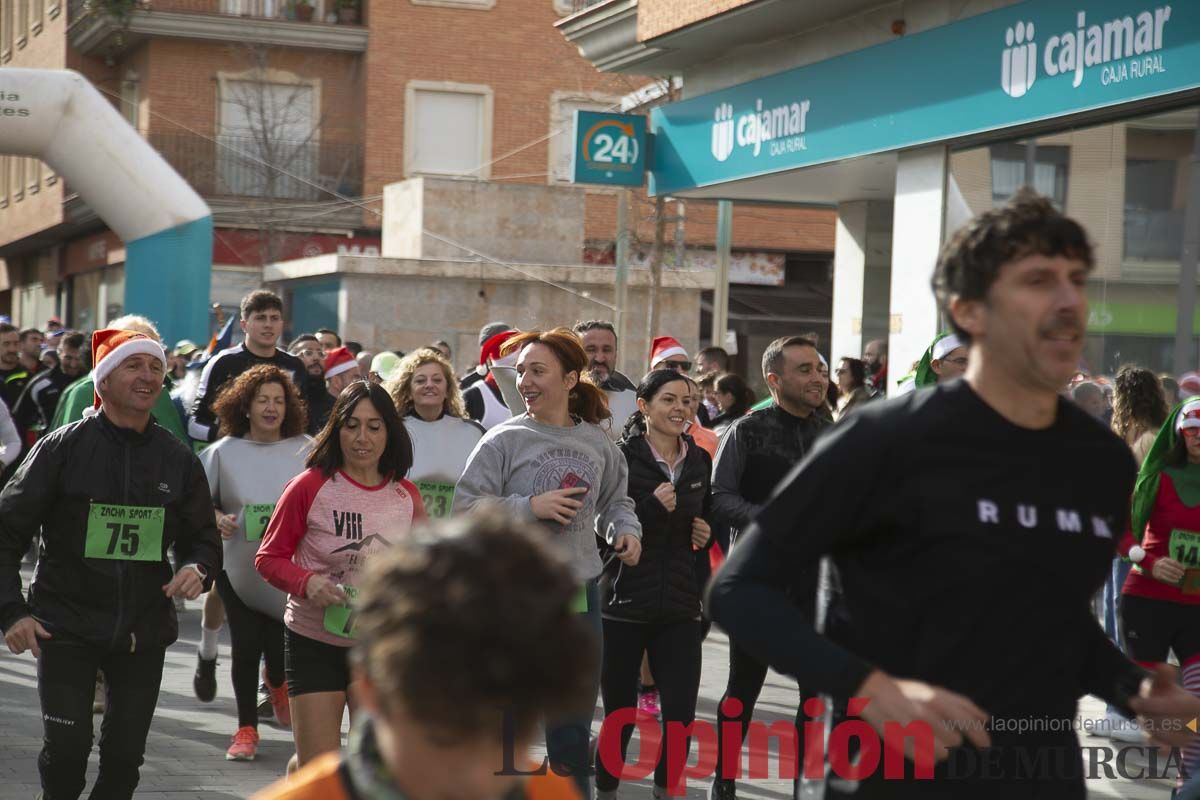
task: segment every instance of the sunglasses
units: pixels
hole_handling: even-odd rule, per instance
[[[676,371],[686,372],[690,371],[693,365],[691,361],[664,361],[658,366],[661,368],[678,370]]]
[[[1200,427],[1193,427],[1189,428],[1183,428],[1181,431],[1182,435],[1189,438],[1193,438],[1200,435]]]

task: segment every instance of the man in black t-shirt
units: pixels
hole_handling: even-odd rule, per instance
[[[818,443],[811,455],[788,477],[739,542],[712,587],[709,610],[738,646],[806,686],[830,694],[838,704],[859,697],[850,710],[878,731],[916,723],[905,749],[934,755],[933,780],[915,780],[911,762],[902,778],[886,779],[882,762],[863,779],[854,798],[1085,798],[1082,758],[1073,725],[1078,697],[1091,693],[1144,720],[1146,730],[1162,742],[1182,746],[1192,734],[1182,725],[1200,713],[1200,701],[1177,686],[1168,671],[1149,675],[1122,655],[1099,628],[1089,604],[1109,568],[1117,539],[1126,528],[1135,468],[1127,447],[1103,426],[1057,395],[1079,363],[1087,319],[1086,282],[1094,260],[1085,232],[1037,195],[1021,192],[1008,206],[983,213],[955,235],[943,250],[933,283],[939,301],[956,334],[971,347],[966,377],[863,408]],[[820,635],[785,593],[794,573],[817,564],[830,555],[841,582],[836,611]],[[830,764],[847,761],[834,735],[830,745]]]

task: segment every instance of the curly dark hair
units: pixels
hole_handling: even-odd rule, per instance
[[[1120,369],[1115,379],[1113,402],[1112,429],[1122,438],[1128,441],[1132,434],[1158,430],[1163,424],[1169,412],[1160,380],[1152,371],[1127,364]]]
[[[593,667],[599,657],[597,638],[571,603],[580,590],[566,563],[537,532],[509,517],[496,514],[471,514],[422,526],[370,560],[358,599],[358,634],[352,659],[372,685],[386,715],[399,711],[429,727],[436,741],[451,743],[490,732],[499,737],[507,718],[518,737],[529,737],[542,719],[558,717],[589,702]]]
[[[285,413],[280,432],[282,438],[286,439],[299,435],[305,431],[307,423],[307,411],[291,378],[279,368],[272,365],[264,364],[250,368],[231,382],[224,385],[219,392],[212,409],[220,423],[220,435],[244,438],[250,431],[249,410],[262,384],[278,383],[283,389],[285,401]]]
[[[1068,258],[1084,262],[1089,272],[1094,266],[1093,247],[1081,225],[1056,210],[1051,202],[1029,188],[1018,190],[1006,205],[980,214],[955,233],[942,249],[932,280],[932,287],[940,307],[957,335],[965,342],[970,342],[970,335],[955,324],[949,310],[950,299],[957,297],[967,300],[985,300],[1004,265],[1031,255]]]

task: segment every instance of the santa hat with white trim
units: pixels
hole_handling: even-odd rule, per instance
[[[681,356],[688,358],[688,354],[679,341],[669,336],[661,336],[653,338],[650,358],[651,369],[663,361],[673,356]]]
[[[160,360],[165,371],[167,364],[165,352],[161,344],[154,339],[139,332],[119,329],[102,329],[94,332],[92,336],[92,349],[94,392],[94,408],[97,409],[101,406],[100,385],[124,360],[134,355],[143,354],[153,356]]]
[[[324,377],[328,379],[352,370],[358,370],[359,366],[354,356],[347,347],[341,346],[330,351],[327,355],[324,362]]]

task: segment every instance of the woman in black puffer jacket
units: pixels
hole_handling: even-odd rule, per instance
[[[601,687],[606,716],[619,709],[636,708],[639,670],[645,651],[659,691],[663,725],[675,721],[687,726],[694,720],[701,670],[701,588],[695,567],[695,551],[712,545],[709,525],[711,458],[684,433],[692,391],[689,381],[674,370],[657,370],[645,376],[637,391],[638,410],[630,417],[618,446],[628,463],[628,491],[643,529],[642,552],[638,565],[630,567],[602,552],[606,565],[600,581],[604,640]],[[665,796],[669,780],[676,781],[687,759],[687,750],[669,753],[665,747],[655,772],[655,797]],[[609,772],[603,758],[596,758],[598,800],[614,797],[620,779]],[[633,728],[627,725],[621,733],[622,759]]]

